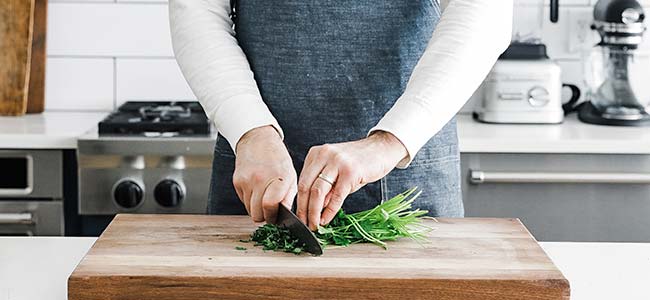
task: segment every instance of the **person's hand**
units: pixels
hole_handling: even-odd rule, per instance
[[[271,125],[253,129],[244,134],[237,144],[235,166],[233,177],[233,183],[238,196],[245,206],[248,213],[255,222],[261,222],[274,223],[277,216],[278,204],[281,203],[290,209],[297,191],[296,182],[297,176],[290,156],[277,131]]]
[[[356,141],[334,144],[328,144],[312,147],[307,156],[298,183],[297,216],[313,230],[317,230],[318,226],[328,224],[335,216],[341,207],[346,197],[368,183],[376,181],[387,175],[407,154],[406,149],[396,137],[387,132],[379,131],[364,139]],[[321,173],[325,178],[318,178]]]

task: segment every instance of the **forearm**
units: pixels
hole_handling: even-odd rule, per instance
[[[264,103],[245,55],[236,40],[230,17],[230,0],[170,0],[169,7],[172,42],[177,61],[192,90],[219,131],[230,143],[234,150],[238,142],[244,134],[254,128],[272,125],[282,137],[281,128]]]
[[[460,109],[486,76],[498,57],[505,49],[510,41],[512,21],[512,0],[491,1],[487,0],[449,0],[440,20],[424,53],[414,70],[404,93],[391,109],[370,132],[379,130],[389,132],[398,138],[406,148],[409,156],[400,163],[399,167],[405,167],[423,145],[441,129]]]

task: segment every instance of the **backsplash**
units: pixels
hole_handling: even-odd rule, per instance
[[[187,100],[195,98],[182,76],[173,56],[170,40],[166,1],[156,0],[50,0],[48,22],[48,56],[46,82],[46,110],[109,111],[126,100],[161,100],[168,99]],[[561,0],[560,22],[556,24],[545,22],[543,34],[550,56],[558,61],[562,68],[564,82],[582,84],[581,54],[586,46],[594,44],[594,38],[588,28],[591,21],[592,7],[596,0]],[[650,36],[642,47],[650,52]],[[645,8],[650,12],[650,0],[644,0]],[[470,111],[470,102],[463,111]],[[647,55],[640,59],[650,59]],[[532,3],[536,0],[525,0]]]

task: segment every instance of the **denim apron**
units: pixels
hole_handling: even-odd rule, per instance
[[[237,0],[235,26],[237,39],[251,66],[263,99],[283,129],[288,150],[299,174],[308,151],[311,146],[362,139],[392,106],[404,91],[412,71],[425,49],[440,16],[438,0]],[[423,192],[413,206],[428,210],[431,216],[461,217],[464,213],[460,190],[460,172],[455,118],[450,122],[420,150],[408,168],[394,170],[381,180],[367,185],[346,199],[343,206],[347,213],[368,209],[405,190],[416,186]],[[233,187],[234,155],[227,141],[219,136],[215,151],[208,214],[246,214],[245,208],[239,200]]]

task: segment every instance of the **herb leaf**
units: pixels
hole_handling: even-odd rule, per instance
[[[264,250],[282,251],[297,254],[301,254],[304,248],[304,243],[300,243],[297,237],[293,236],[289,230],[272,224],[265,224],[257,229],[251,236],[251,240],[255,242],[255,246],[262,246]]]
[[[316,235],[322,245],[329,245],[346,246],[356,243],[373,243],[385,248],[387,247],[386,241],[391,241],[402,237],[406,237],[421,241],[425,239],[425,234],[432,229],[420,223],[422,219],[429,211],[419,209],[411,210],[413,201],[421,194],[415,192],[417,188],[412,188],[384,202],[372,209],[352,214],[347,214],[341,209],[329,225],[318,228]]]

